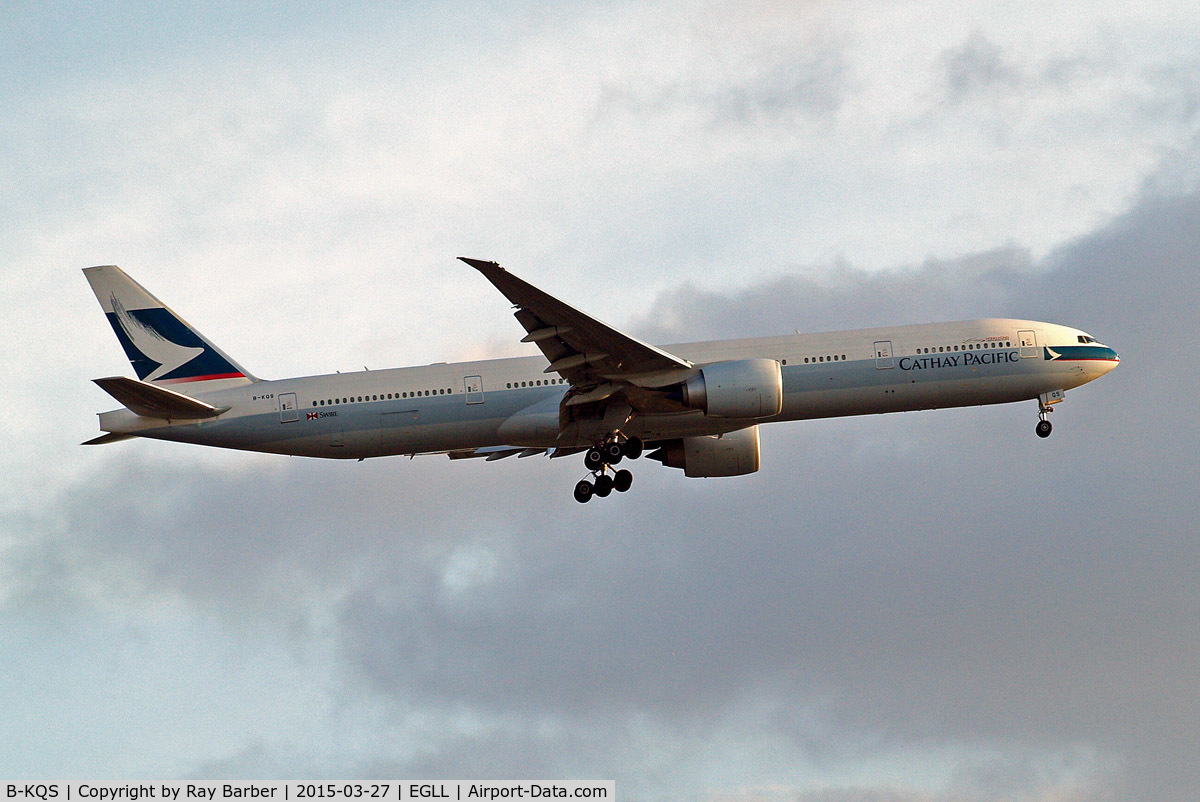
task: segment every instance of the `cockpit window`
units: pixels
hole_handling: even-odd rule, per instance
[[[1097,342],[1095,339],[1087,335],[1079,335],[1077,338],[1078,342],[1080,343],[1089,344]]]

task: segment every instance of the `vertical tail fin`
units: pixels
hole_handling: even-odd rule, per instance
[[[88,281],[140,380],[158,384],[203,383],[190,388],[207,390],[248,383],[257,380],[195,329],[116,266],[97,266],[83,269]]]

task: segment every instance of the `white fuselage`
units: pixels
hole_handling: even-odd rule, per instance
[[[514,446],[538,449],[587,447],[593,443],[585,429],[560,429],[560,403],[570,387],[557,374],[544,372],[548,364],[541,355],[254,382],[194,395],[210,404],[230,409],[216,418],[202,421],[166,421],[143,418],[124,409],[100,414],[103,431],[245,450],[329,458],[356,458]],[[713,418],[697,410],[667,414],[640,414],[622,426],[622,432],[648,442],[732,431],[759,423],[1013,402],[1077,387],[1113,369],[1117,354],[1073,328],[1028,320],[987,319],[959,322],[672,345],[665,349],[698,365],[761,357],[781,362],[784,399],[780,414],[758,419]]]

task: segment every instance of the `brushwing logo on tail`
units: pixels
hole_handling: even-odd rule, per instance
[[[144,381],[181,382],[240,377],[245,375],[209,347],[185,323],[164,307],[128,310],[114,294],[109,294],[113,311],[108,314],[112,326],[139,378]]]
[[[139,319],[129,312],[114,294],[110,296],[116,325],[128,341],[138,353],[139,358],[135,358],[133,353],[128,354],[142,381],[154,381],[166,376],[204,353],[204,347],[189,347],[170,341],[148,321]],[[158,365],[143,376],[143,367],[152,362]]]

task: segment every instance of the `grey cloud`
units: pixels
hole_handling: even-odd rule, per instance
[[[1021,61],[977,29],[959,46],[944,50],[941,57],[943,91],[948,102],[952,104],[964,103],[981,96],[1002,95],[1015,92],[1069,90],[1086,81],[1101,79],[1105,74],[1118,68],[1122,58],[1103,42],[1094,42],[1087,51],[1044,57],[1034,61]]]
[[[760,55],[745,78],[736,70],[727,70],[719,65],[697,64],[695,70],[664,83],[658,75],[640,81],[604,86],[598,94],[596,117],[601,120],[615,114],[631,113],[640,117],[652,113],[652,117],[677,113],[702,116],[711,126],[731,125],[738,127],[780,124],[829,116],[841,106],[847,89],[843,57],[831,48],[806,51]]]
[[[688,286],[655,299],[657,311],[635,319],[632,325],[645,339],[660,342],[789,333],[793,330],[818,331],[989,316],[1024,316],[1028,303],[1020,291],[1034,271],[1028,252],[1010,247],[951,260],[928,260],[925,264],[894,272],[868,272],[843,264],[830,268],[798,267],[794,273],[728,295]]]
[[[765,70],[752,81],[736,84],[712,96],[711,105],[717,118],[749,124],[769,122],[798,113],[815,116],[832,114],[841,105],[846,87],[844,74],[845,66],[840,56],[833,52],[816,51],[803,58],[772,66]]]
[[[1022,80],[1019,71],[1004,56],[1002,49],[979,31],[975,31],[962,46],[945,51],[943,55],[947,95],[950,101],[957,103],[976,93],[997,88],[1013,88]]]

